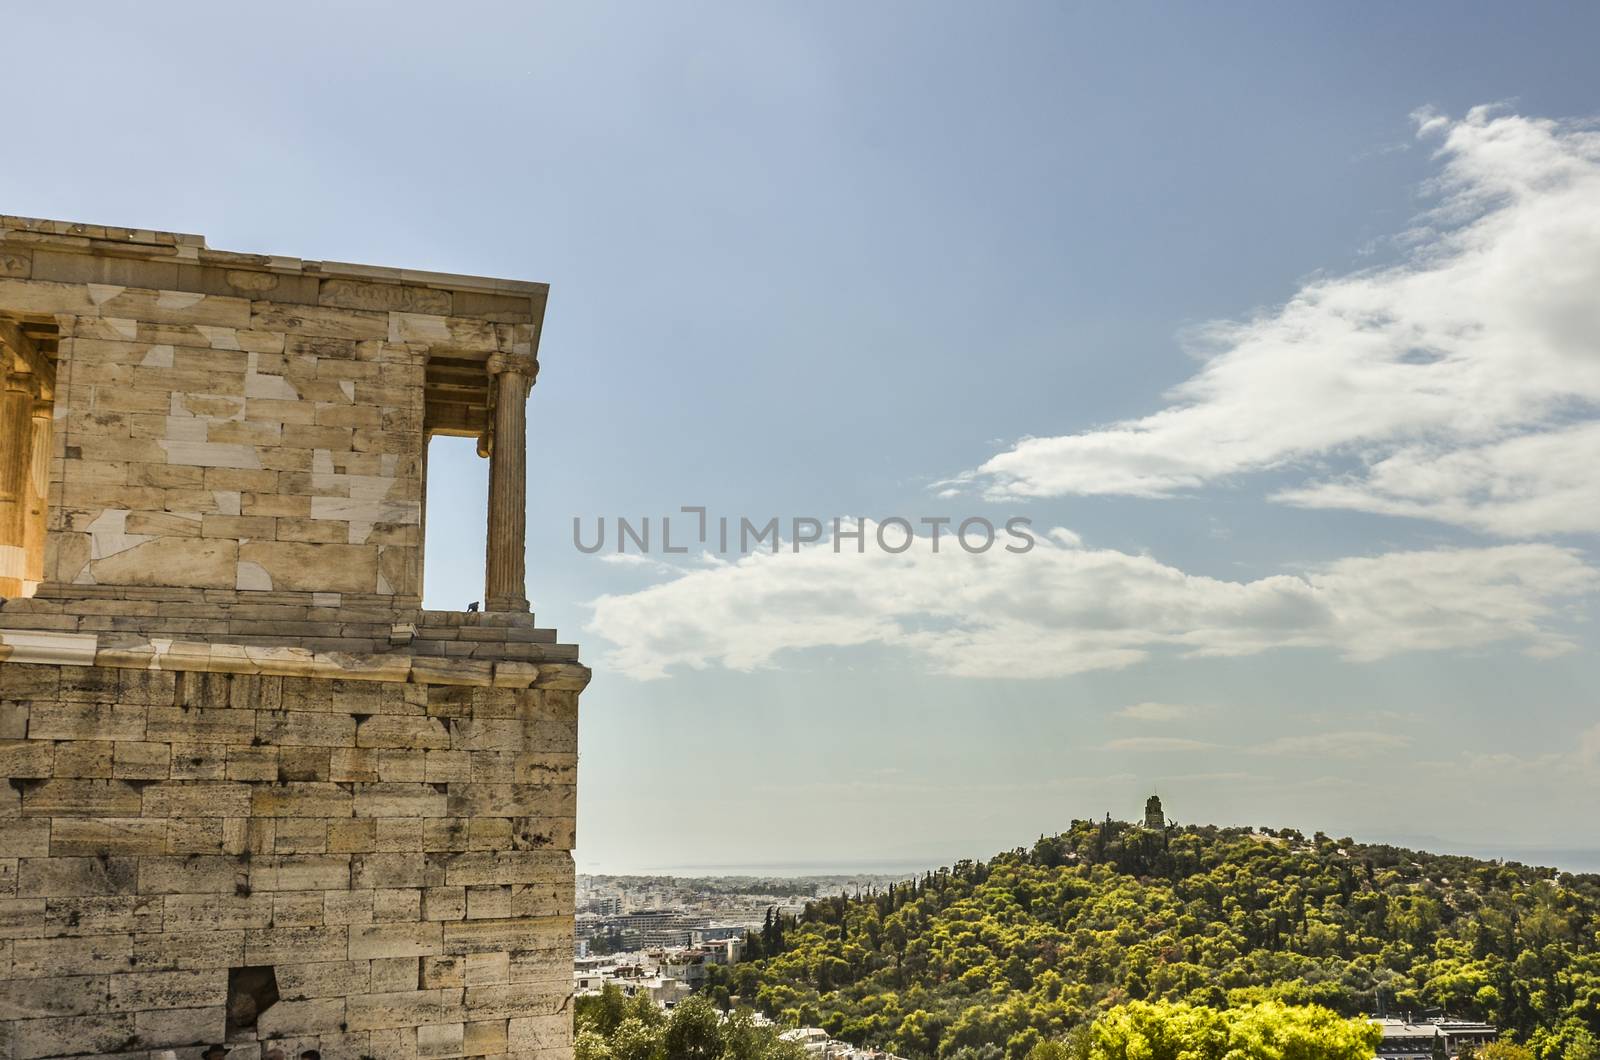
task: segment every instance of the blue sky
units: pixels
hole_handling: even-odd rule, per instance
[[[1600,274],[1594,7],[1409,4],[1355,19],[1347,7],[1149,5],[439,5],[286,3],[251,19],[214,5],[27,7],[7,14],[8,37],[55,44],[13,51],[5,80],[28,146],[0,170],[0,211],[204,233],[214,247],[542,280],[553,286],[530,422],[530,596],[596,669],[582,720],[579,868],[939,862],[1021,844],[1080,815],[1133,815],[1154,787],[1180,820],[1277,824],[1470,850],[1600,849],[1591,813],[1600,776],[1594,613],[1600,504],[1593,475],[1600,327],[1582,294]],[[1069,532],[1011,566],[949,554],[856,563],[817,553],[665,567],[579,555],[570,542],[573,517],[658,516],[692,503],[732,516],[1021,516]],[[428,602],[453,607],[480,598],[484,466],[463,447],[440,442],[430,484]]]

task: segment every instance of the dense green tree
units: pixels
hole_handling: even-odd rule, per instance
[[[1527,1046],[1504,1040],[1500,1040],[1475,1048],[1470,1047],[1463,1049],[1460,1060],[1536,1060],[1533,1051]]]
[[[614,1060],[658,1060],[662,1055],[660,1044],[661,1035],[657,1026],[653,1026],[631,1014],[622,1021],[608,1039],[608,1045]]]
[[[1529,1043],[1531,1051],[1538,1060],[1600,1060],[1600,1042],[1589,1027],[1577,1019],[1568,1019],[1552,1028],[1542,1028],[1534,1034]]]
[[[628,1014],[628,1001],[620,987],[614,983],[606,983],[598,996],[579,999],[579,1012],[586,1015],[589,1022],[602,1039],[610,1036]]]
[[[672,1013],[663,1036],[663,1044],[671,1060],[717,1060],[722,1055],[723,1041],[721,1028],[722,1016],[712,1003],[702,996],[693,996],[677,1004]]]
[[[1600,878],[1436,854],[1285,831],[1170,826],[1161,833],[1109,820],[1075,822],[1068,831],[983,862],[965,861],[900,885],[810,902],[799,919],[772,915],[754,940],[753,959],[728,976],[729,992],[783,1022],[823,1026],[838,1037],[922,1060],[965,1060],[993,1049],[1005,1060],[1049,1059],[1052,1047],[1109,1011],[1134,1000],[1218,1010],[1319,1006],[1345,1018],[1375,1011],[1440,1010],[1495,1022],[1534,1048],[1534,1060],[1600,1060],[1600,1051],[1589,1055],[1600,1024]]]
[[[1252,1060],[1370,1060],[1382,1034],[1366,1019],[1341,1017],[1322,1006],[1292,1006],[1269,1001],[1233,1009],[1216,1009],[1179,1003],[1134,1001],[1113,1008],[1099,1017],[1089,1031],[1088,1060]]]
[[[689,997],[666,1014],[644,994],[627,999],[615,984],[607,984],[599,994],[579,997],[575,1010],[575,1060],[804,1060],[804,1052],[798,1045],[780,1040],[778,1029],[767,1023],[758,1023],[754,1012],[747,1008],[723,1014],[706,996]]]

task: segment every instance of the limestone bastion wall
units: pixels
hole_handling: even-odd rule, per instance
[[[0,758],[10,782],[0,796],[0,973],[0,1055],[27,1058],[89,1055],[110,1057],[201,1056],[207,1044],[226,1043],[229,1059],[316,1051],[324,1059],[555,1055],[570,1047],[576,693],[258,675],[0,663]],[[274,1003],[250,998],[247,969],[268,969]]]

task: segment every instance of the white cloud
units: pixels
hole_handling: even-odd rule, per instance
[[[1215,750],[1219,748],[1218,744],[1194,739],[1175,737],[1130,737],[1110,740],[1103,745],[1103,750],[1125,752],[1186,752]]]
[[[1579,735],[1575,756],[1580,763],[1587,767],[1600,764],[1600,723],[1585,730]]]
[[[1116,738],[1102,745],[1102,750],[1124,752],[1179,752],[1241,750],[1266,756],[1359,759],[1369,759],[1383,752],[1401,749],[1411,745],[1411,739],[1403,734],[1376,730],[1342,730],[1284,736],[1253,746],[1234,748],[1214,742],[1182,737],[1150,736]]]
[[[681,573],[681,568],[646,555],[633,553],[600,553],[597,558],[600,562],[613,566],[635,570],[652,574],[669,576]]]
[[[1437,445],[1406,446],[1370,463],[1364,472],[1277,493],[1277,498],[1303,507],[1346,508],[1443,521],[1502,536],[1536,533],[1589,532],[1600,525],[1600,421],[1525,434],[1488,444],[1451,450]]]
[[[1398,733],[1375,730],[1321,732],[1281,737],[1251,748],[1253,752],[1266,755],[1288,756],[1332,757],[1354,759],[1366,759],[1385,751],[1397,750],[1411,745],[1410,738]]]
[[[1072,435],[1025,439],[965,476],[996,498],[1099,494],[1163,497],[1246,473],[1351,461],[1356,469],[1283,491],[1278,499],[1299,505],[1351,508],[1430,518],[1505,536],[1600,530],[1600,422],[1600,136],[1589,129],[1479,109],[1460,121],[1420,115],[1419,136],[1441,137],[1440,204],[1408,234],[1412,249],[1398,265],[1309,281],[1286,305],[1244,321],[1216,323],[1195,332],[1206,361],[1197,374],[1171,392],[1169,405],[1151,415]]]
[[[1561,750],[1529,755],[1502,751],[1486,752],[1465,751],[1459,759],[1436,763],[1435,767],[1439,772],[1455,776],[1465,774],[1474,778],[1475,782],[1504,781],[1600,784],[1600,722],[1577,733],[1570,743]]]
[[[1186,705],[1157,702],[1141,702],[1124,707],[1114,712],[1114,716],[1128,720],[1158,722],[1176,721],[1191,717],[1197,712],[1198,708]]]
[[[805,649],[880,646],[903,650],[934,672],[962,676],[1040,678],[1128,666],[1161,649],[1191,656],[1240,656],[1285,647],[1329,649],[1356,660],[1373,660],[1403,652],[1473,648],[1509,641],[1534,654],[1556,654],[1572,646],[1559,626],[1569,599],[1600,587],[1600,574],[1571,549],[1542,544],[1403,552],[1334,561],[1302,572],[1238,582],[1190,574],[1147,556],[1078,547],[1070,534],[1051,534],[1028,553],[933,551],[926,536],[902,554],[835,552],[826,544],[693,570],[632,593],[596,599],[589,629],[615,645],[607,665],[637,678],[661,678],[673,667],[751,670],[773,666],[781,654]]]

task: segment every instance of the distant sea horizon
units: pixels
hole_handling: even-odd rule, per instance
[[[580,860],[577,871],[582,875],[701,877],[749,877],[790,878],[833,876],[878,876],[918,874],[951,863],[949,858],[942,862],[919,858],[910,859],[765,862],[751,863],[683,864],[620,868],[585,866]]]
[[[689,863],[635,867],[618,867],[578,861],[577,872],[583,876],[744,877],[795,878],[837,876],[901,876],[918,875],[975,855],[964,854],[890,859],[854,859],[757,862]],[[1429,836],[1377,836],[1361,842],[1392,845],[1437,854],[1466,856],[1486,860],[1499,859],[1575,873],[1600,873],[1600,847],[1565,847],[1494,845],[1450,842]]]

